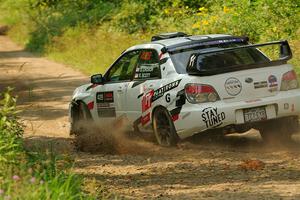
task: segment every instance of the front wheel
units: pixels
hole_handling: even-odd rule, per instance
[[[156,139],[159,145],[168,147],[176,145],[179,139],[179,138],[175,129],[173,122],[169,113],[166,109],[162,107],[158,107],[158,108],[154,110],[152,123],[153,121],[153,128]]]
[[[73,122],[71,126],[71,130],[75,137],[74,143],[75,147],[76,150],[81,151],[83,150],[82,137],[85,137],[85,134],[88,132],[87,127],[91,119],[91,116],[89,111],[87,107],[84,103],[80,102],[79,101],[76,114],[74,117]]]

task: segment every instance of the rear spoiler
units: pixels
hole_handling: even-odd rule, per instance
[[[195,75],[205,76],[212,75],[229,72],[248,69],[264,67],[273,66],[284,64],[286,64],[288,60],[292,58],[292,53],[289,45],[287,40],[283,40],[285,41],[277,41],[259,44],[247,45],[236,47],[207,51],[199,53],[192,54],[190,57],[186,70],[188,74]],[[210,70],[204,70],[198,69],[197,62],[198,57],[201,55],[209,54],[213,53],[226,52],[233,51],[239,49],[254,48],[272,45],[274,45],[275,44],[279,44],[280,46],[280,52],[279,59],[275,60],[270,60],[262,63],[258,63],[243,65],[236,65],[225,68],[216,69]]]

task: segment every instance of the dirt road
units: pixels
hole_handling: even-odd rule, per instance
[[[102,154],[74,153],[68,134],[69,127],[67,116],[68,103],[73,90],[77,86],[88,81],[88,77],[73,69],[35,56],[23,50],[6,37],[0,35],[0,92],[7,86],[15,86],[15,92],[18,96],[18,108],[22,109],[21,117],[26,125],[26,140],[32,145],[44,144],[50,141],[54,141],[53,148],[72,154],[76,157],[75,171],[83,175],[89,180],[95,180],[94,184],[99,187],[103,184],[108,191],[124,199],[300,199],[300,147],[299,136],[294,136],[295,143],[288,146],[276,146],[263,144],[257,132],[253,131],[240,135],[227,136],[223,138],[216,138],[205,136],[198,137],[196,142],[184,141],[176,148],[163,148],[136,138],[126,146],[127,150],[113,155]]]

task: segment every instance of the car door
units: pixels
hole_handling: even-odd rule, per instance
[[[129,84],[133,77],[133,73],[137,63],[140,51],[131,51],[121,56],[111,67],[104,76],[104,84],[98,86],[94,89],[96,106],[97,111],[99,119],[108,118],[113,118],[121,116],[125,114],[126,100],[126,92]]]
[[[159,80],[157,80],[161,78],[161,72],[159,62],[159,57],[157,51],[153,49],[144,49],[140,53],[133,80],[129,83],[126,96],[127,101],[126,112],[128,117],[131,122],[134,122],[134,126],[144,125],[148,123],[150,119],[150,110],[152,99],[151,92],[154,92],[155,88],[159,87]]]

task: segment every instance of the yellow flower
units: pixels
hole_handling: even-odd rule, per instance
[[[211,19],[212,21],[216,21],[218,18],[218,16],[212,16]]]
[[[202,25],[208,25],[209,24],[208,20],[203,20],[202,23]]]
[[[223,7],[223,11],[224,13],[228,13],[232,10],[231,9],[225,6]]]
[[[204,7],[200,7],[199,10],[201,12],[207,12],[208,10],[208,9]]]
[[[193,29],[197,29],[201,27],[200,23],[196,22],[198,23],[193,24],[192,27]]]
[[[169,12],[170,14],[169,9],[164,9],[164,13],[167,14],[169,14]]]

